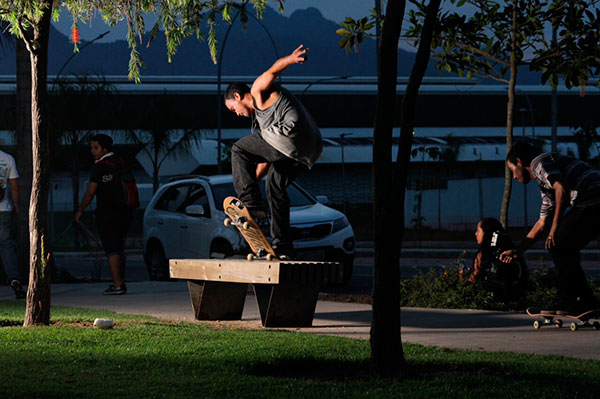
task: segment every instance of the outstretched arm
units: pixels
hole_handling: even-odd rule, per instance
[[[262,108],[263,103],[267,101],[268,96],[267,95],[271,86],[276,79],[285,69],[294,64],[301,64],[305,62],[307,57],[306,54],[309,49],[304,47],[305,46],[301,45],[293,51],[290,55],[280,58],[266,71],[255,80],[251,89],[251,93],[255,100],[259,108]]]
[[[512,262],[512,259],[516,257],[524,252],[532,246],[545,229],[548,217],[540,217],[522,241],[517,247],[517,249],[506,250],[499,255],[500,260],[506,263]]]
[[[82,216],[83,212],[92,201],[97,191],[98,183],[90,182],[82,200],[79,208],[75,216],[75,220],[78,224]]]

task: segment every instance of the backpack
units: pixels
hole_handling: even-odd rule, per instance
[[[129,208],[136,208],[140,206],[139,198],[139,194],[135,178],[130,169],[125,166],[125,162],[123,158],[117,158],[116,162],[113,161],[107,158],[102,160],[101,162],[109,166],[113,170],[114,176],[114,183],[120,187],[122,194],[121,198],[118,199],[118,203]]]

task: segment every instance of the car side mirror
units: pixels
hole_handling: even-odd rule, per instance
[[[185,214],[188,216],[197,217],[201,217],[205,215],[205,210],[203,206],[201,205],[190,205],[185,208]]]
[[[317,203],[318,202],[322,204],[327,205],[329,202],[328,197],[325,195],[320,195],[316,196]]]

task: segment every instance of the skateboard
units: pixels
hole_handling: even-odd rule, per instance
[[[237,227],[239,231],[249,245],[253,253],[247,255],[247,259],[250,261],[257,259],[263,259],[270,261],[276,258],[275,252],[256,221],[251,216],[247,208],[242,201],[231,196],[226,198],[223,203],[223,208],[225,213],[228,217],[224,221],[225,226],[233,226]]]
[[[540,318],[534,321],[533,325],[535,329],[539,329],[544,325],[550,325],[554,324],[559,329],[563,324],[563,320],[572,320],[570,327],[571,331],[576,331],[582,327],[591,327],[596,330],[600,330],[600,309],[591,310],[578,315],[572,315],[568,314],[564,315],[559,315],[541,312],[541,308],[537,307],[531,307],[526,310],[528,316]],[[591,323],[590,320],[596,320]]]

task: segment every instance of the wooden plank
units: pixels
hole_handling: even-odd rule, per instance
[[[295,282],[307,284],[314,283],[342,283],[342,279],[341,270],[343,270],[343,264],[336,262],[297,261],[282,261],[280,264],[280,275],[279,282]]]
[[[284,281],[303,283],[332,283],[341,282],[341,277],[339,272],[342,268],[341,263],[329,262],[297,261],[249,261],[245,259],[173,259],[169,260],[170,276],[174,278],[193,280],[262,284],[278,284]]]
[[[279,284],[279,262],[255,261],[250,261],[243,259],[170,259],[169,264],[171,277],[183,279],[243,283],[268,284]]]

